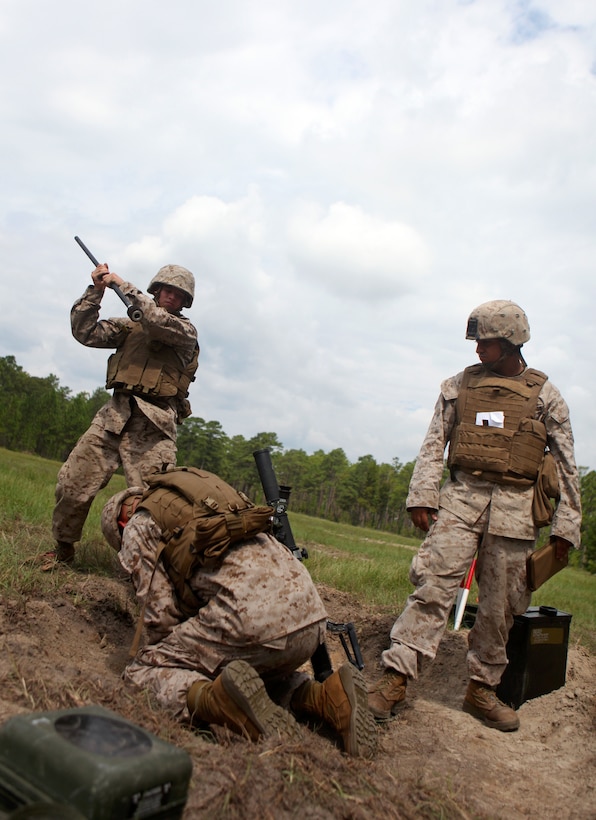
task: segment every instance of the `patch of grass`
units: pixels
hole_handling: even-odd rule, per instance
[[[42,589],[49,591],[61,585],[65,576],[57,573],[42,573],[33,559],[54,548],[51,525],[56,479],[60,463],[43,459],[29,454],[10,451],[0,448],[0,590],[9,590],[14,593],[25,594]],[[126,486],[124,478],[118,475],[113,477],[107,487],[99,493],[92,505],[75,558],[74,568],[97,574],[112,574],[119,565],[115,553],[106,543],[101,530],[100,520],[102,507],[111,496]]]
[[[296,513],[291,513],[291,524],[297,540],[305,544],[309,542],[324,544],[328,547],[337,547],[343,551],[364,554],[378,555],[378,547],[405,547],[411,550],[417,549],[421,540],[370,528],[356,527]]]
[[[420,540],[373,529],[356,527],[293,513],[291,519],[294,534],[298,543],[306,548],[309,556],[306,565],[315,581],[355,595],[372,605],[387,606],[399,611],[412,588],[408,578],[409,569],[413,554],[420,544]]]
[[[328,550],[324,545],[308,545],[309,557],[306,564],[315,582],[325,584],[339,590],[346,591],[372,604],[400,609],[412,588],[408,578],[409,568],[412,557],[412,551],[398,548],[378,549],[374,555],[343,554],[339,549]]]

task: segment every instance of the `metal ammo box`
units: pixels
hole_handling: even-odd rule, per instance
[[[508,639],[507,648],[508,665],[497,689],[497,696],[504,702],[516,709],[527,700],[546,694],[563,686],[566,680],[567,655],[571,615],[548,606],[528,607],[526,612],[515,617]]]
[[[46,805],[48,812],[58,804],[68,809],[64,816],[85,818],[89,820],[122,820],[131,818],[182,818],[192,767],[191,758],[185,751],[160,739],[119,715],[98,705],[52,712],[41,712],[15,716],[0,727],[0,817],[10,817],[12,812],[25,816],[27,807]],[[59,816],[35,814],[34,816]]]

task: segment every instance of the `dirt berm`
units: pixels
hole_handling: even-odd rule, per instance
[[[466,631],[447,631],[436,659],[409,688],[408,704],[389,726],[379,729],[379,752],[371,762],[346,757],[320,727],[304,727],[302,740],[290,742],[269,739],[256,745],[218,729],[215,738],[198,734],[163,715],[142,693],[126,686],[120,678],[134,631],[136,611],[128,581],[86,575],[64,569],[64,583],[52,598],[4,596],[0,603],[0,723],[19,712],[101,704],[187,750],[193,759],[193,775],[184,818],[371,818],[524,818],[593,820],[596,816],[596,659],[570,640],[566,686],[520,706],[521,729],[508,735],[490,729],[460,710],[467,682],[465,670]],[[365,662],[365,675],[374,680],[395,613],[367,607],[329,588],[319,588],[332,620],[355,622]],[[335,664],[343,662],[343,651],[330,639]]]

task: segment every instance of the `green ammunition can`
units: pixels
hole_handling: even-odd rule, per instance
[[[186,801],[192,766],[191,757],[183,750],[162,740],[112,711],[98,705],[51,712],[41,712],[15,716],[0,726],[0,817],[26,816],[28,806],[38,818],[37,808],[46,805],[49,812],[57,804],[69,808],[68,817],[79,817],[91,820],[123,820],[127,818],[181,818]]]

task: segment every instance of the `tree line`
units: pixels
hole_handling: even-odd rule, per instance
[[[261,432],[248,439],[241,435],[228,436],[217,421],[190,416],[178,430],[178,464],[202,468],[215,473],[257,501],[263,501],[263,494],[253,455],[259,449],[269,448],[279,484],[291,487],[290,509],[330,520],[379,529],[405,535],[415,535],[405,504],[414,461],[403,463],[395,457],[391,464],[377,462],[372,455],[363,455],[352,464],[341,447],[326,453],[322,449],[308,455],[303,449],[284,449],[275,432]],[[74,395],[70,389],[61,386],[56,376],[32,377],[17,364],[14,355],[0,358],[0,446],[10,449],[30,452],[45,458],[63,461],[100,407],[108,400],[109,394],[100,387],[91,394],[83,392]],[[580,469],[583,512],[583,566],[591,572],[596,572],[596,472]]]
[[[340,447],[325,454],[321,449],[309,455],[302,449],[285,449],[274,432],[262,432],[247,440],[242,436],[227,437],[219,422],[190,417],[181,427],[178,439],[178,462],[203,468],[217,474],[253,498],[262,500],[262,490],[253,455],[256,450],[269,449],[279,484],[291,487],[291,509],[322,518],[404,534],[414,532],[406,511],[405,502],[414,462],[403,464],[396,458],[391,464],[378,464],[371,455],[362,456],[352,464]]]

